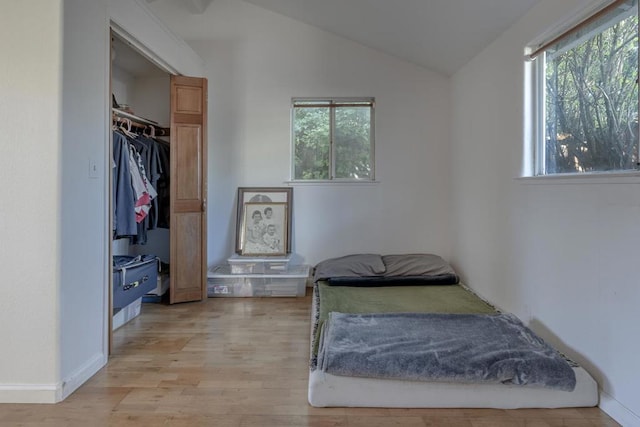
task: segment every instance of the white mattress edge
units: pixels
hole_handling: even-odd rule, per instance
[[[308,402],[315,407],[355,407],[420,408],[488,408],[503,409],[536,408],[589,407],[598,405],[598,386],[594,379],[581,367],[574,367],[577,382],[575,388],[572,392],[536,387],[496,384],[429,382],[364,378],[344,377],[328,374],[317,369],[309,373]]]

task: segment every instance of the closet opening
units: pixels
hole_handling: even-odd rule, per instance
[[[149,303],[161,303],[168,298],[170,274],[170,73],[150,61],[132,46],[127,40],[111,30],[111,76],[112,160],[111,219],[112,231],[111,252],[113,289],[111,303],[112,318],[111,331],[116,330],[134,318],[144,313],[143,305]]]
[[[113,332],[138,316],[144,316],[144,304],[200,301],[206,297],[206,144],[207,82],[204,78],[178,76],[160,60],[149,60],[153,56],[124,32],[112,25],[110,78],[112,125],[110,136],[110,220],[112,239],[108,248],[110,272],[109,352],[113,344]]]

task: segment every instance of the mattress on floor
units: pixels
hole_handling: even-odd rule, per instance
[[[406,380],[359,378],[333,375],[316,368],[316,357],[321,327],[331,311],[351,313],[418,312],[488,314],[497,312],[494,308],[461,285],[431,286],[403,286],[370,288],[331,286],[321,281],[314,287],[311,336],[311,362],[309,378],[308,400],[311,405],[317,407],[338,406],[359,407],[452,408],[456,407],[513,409],[518,408],[546,408],[595,406],[598,402],[598,386],[591,376],[581,367],[571,361],[577,383],[575,389],[570,392],[538,387],[513,385],[410,381]]]

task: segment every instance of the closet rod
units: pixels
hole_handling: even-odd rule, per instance
[[[169,128],[164,127],[160,125],[156,122],[148,119],[143,118],[119,109],[114,107],[112,109],[114,116],[130,120],[133,126],[144,128],[146,127],[153,126],[158,136],[168,136],[170,132],[169,133]]]

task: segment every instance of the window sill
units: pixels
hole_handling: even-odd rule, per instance
[[[365,186],[376,185],[380,183],[380,181],[374,180],[373,181],[369,180],[290,180],[283,183],[290,186]]]
[[[541,185],[573,185],[596,184],[640,184],[640,171],[629,171],[627,172],[600,172],[576,174],[560,174],[533,176],[517,177],[516,180],[524,184]]]

